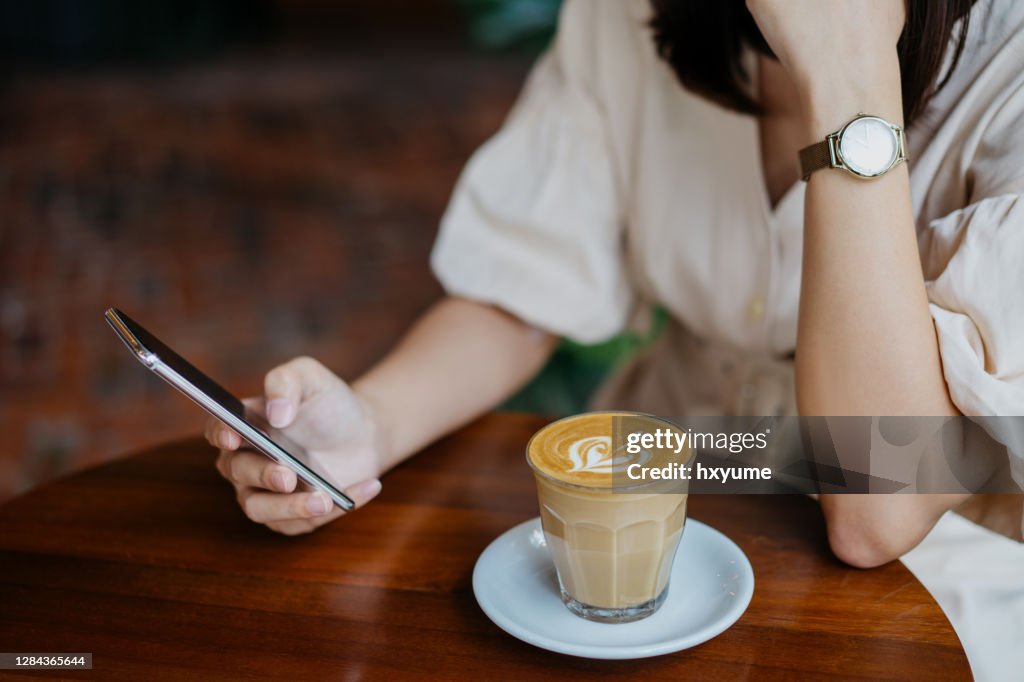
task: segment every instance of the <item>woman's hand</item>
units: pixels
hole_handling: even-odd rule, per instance
[[[747,5],[769,46],[798,83],[805,84],[826,77],[856,77],[869,63],[895,57],[897,43],[903,28],[906,16],[904,0],[747,0]]]
[[[284,430],[289,438],[306,449],[346,491],[359,507],[376,496],[381,487],[378,477],[382,472],[384,459],[378,425],[368,404],[343,381],[316,360],[300,357],[276,368],[265,377],[264,397],[245,400],[248,408],[264,412],[271,425]],[[207,423],[205,434],[210,444],[221,449],[217,462],[218,471],[235,486],[239,503],[249,518],[283,534],[294,535],[308,532],[344,514],[324,492],[304,490],[293,471],[272,461],[263,454],[242,448],[243,442],[238,434],[218,420],[211,418]]]
[[[859,112],[872,113],[897,123],[902,121],[899,62],[896,48],[906,20],[904,0],[747,0],[747,6],[767,42],[792,79],[806,114],[809,133],[807,142],[816,141],[836,129]]]

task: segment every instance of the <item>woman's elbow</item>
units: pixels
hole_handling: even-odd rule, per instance
[[[838,559],[851,566],[864,569],[877,567],[898,559],[907,550],[889,540],[882,538],[870,529],[865,529],[854,523],[832,520],[828,521],[828,539],[832,551]]]
[[[828,539],[832,552],[844,563],[860,568],[874,568],[896,560],[915,546],[927,532],[927,528],[916,522],[916,515],[907,513],[905,509],[887,509],[881,500],[873,499],[869,496],[851,495],[822,495],[821,500],[827,526]]]

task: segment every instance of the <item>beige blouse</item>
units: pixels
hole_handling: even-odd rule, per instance
[[[791,414],[794,410],[792,373],[801,271],[804,182],[797,182],[772,210],[765,190],[756,118],[731,112],[683,89],[668,66],[657,57],[647,25],[649,1],[567,0],[556,41],[536,65],[519,100],[501,130],[472,157],[456,188],[432,255],[433,270],[449,293],[495,304],[538,327],[581,342],[596,342],[643,322],[654,302],[668,310],[674,323],[660,341],[617,374],[595,400],[596,404],[668,414]],[[978,0],[972,12],[966,51],[950,80],[908,131],[912,198],[924,271],[947,383],[954,403],[966,415],[1024,415],[1024,1]],[[989,432],[1012,452],[1014,479],[1024,485],[1024,450],[1020,434],[1005,434],[995,422]],[[1010,532],[1003,518],[1001,531],[1020,538],[1021,510],[1017,500]]]

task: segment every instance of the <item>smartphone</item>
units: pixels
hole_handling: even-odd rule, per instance
[[[277,462],[292,469],[301,481],[329,495],[336,505],[348,512],[355,507],[354,501],[342,492],[326,473],[316,471],[314,459],[300,446],[287,438],[281,431],[270,426],[263,416],[245,407],[241,401],[188,362],[136,322],[115,307],[104,312],[106,321],[137,360],[188,397],[209,413],[230,427],[257,450]]]

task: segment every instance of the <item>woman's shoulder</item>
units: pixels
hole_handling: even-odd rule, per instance
[[[1024,3],[1016,0],[978,0],[971,12],[967,37],[960,60],[949,74],[947,82],[936,94],[908,133],[912,158],[912,183],[920,197],[919,223],[923,227],[933,220],[977,201],[1007,193],[1018,193],[1024,190],[1024,171],[1019,160],[1024,153],[1024,129],[1020,125],[1024,111]],[[951,52],[946,61],[953,62]]]
[[[971,99],[982,93],[1004,90],[1021,75],[1024,62],[1024,3],[1017,0],[977,0],[967,19],[967,31],[962,50],[958,55],[956,40],[947,47],[941,80],[944,84],[932,101],[941,108],[954,106],[966,96]]]

